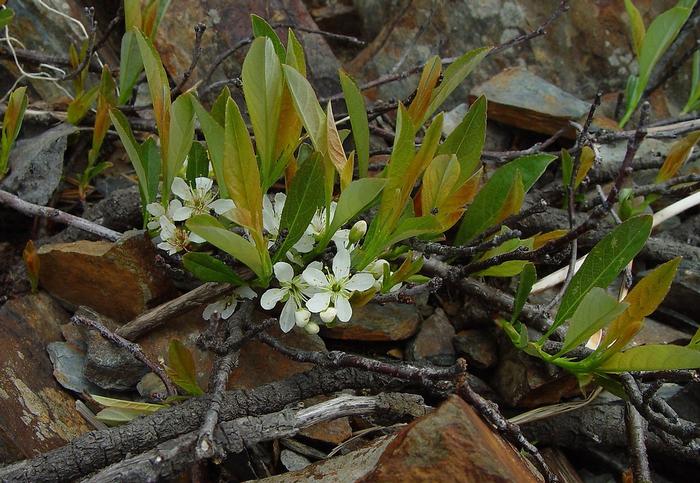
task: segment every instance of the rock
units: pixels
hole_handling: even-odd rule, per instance
[[[76,347],[66,342],[53,342],[47,345],[47,350],[50,359],[53,365],[53,374],[57,381],[65,388],[79,394],[92,394],[103,395],[105,392],[98,386],[87,380],[84,373],[86,362],[86,357],[85,353]]]
[[[67,136],[77,131],[77,127],[67,124],[60,124],[55,127],[51,128],[36,136],[17,141],[10,154],[9,164],[10,172],[0,183],[0,188],[14,193],[25,201],[41,205],[46,205],[60,182],[63,171],[63,159],[67,144]]]
[[[88,348],[84,374],[87,380],[106,390],[115,391],[132,391],[142,377],[148,372],[148,368],[130,353],[105,339],[95,331],[90,331],[87,336],[87,344]]]
[[[303,456],[287,449],[283,449],[280,454],[280,460],[286,469],[290,471],[294,471],[301,470],[311,464],[310,460]]]
[[[562,369],[547,364],[524,353],[513,346],[510,340],[502,338],[498,340],[501,347],[499,361],[490,385],[500,394],[506,404],[512,407],[537,407],[547,404],[553,404],[559,402],[564,397],[572,397],[580,394],[576,378]]]
[[[229,57],[209,80],[203,79],[205,73],[223,51],[251,35],[250,14],[258,14],[273,23],[286,23],[314,30],[318,29],[301,0],[249,0],[238,2],[231,2],[227,0],[210,0],[206,2],[195,2],[188,0],[173,0],[169,8],[170,14],[165,16],[158,31],[157,46],[167,69],[175,79],[179,79],[191,63],[192,47],[194,43],[194,25],[199,22],[205,23],[207,28],[202,45],[203,52],[188,85],[204,80],[206,84],[228,78],[239,76],[243,57],[247,49],[241,49],[233,56]],[[337,71],[339,64],[323,36],[300,32],[295,32],[305,49],[309,78],[321,98],[340,91]],[[286,43],[286,29],[277,29],[282,41]]]
[[[313,425],[301,431],[300,435],[314,440],[335,445],[341,444],[352,436],[352,429],[348,418],[344,417],[330,421]],[[307,407],[320,403],[328,399],[327,397],[317,397],[304,400],[304,405]]]
[[[311,364],[294,362],[259,341],[250,341],[241,350],[238,367],[233,370],[229,382],[229,388],[242,388],[247,389],[283,379],[295,374],[309,370],[312,366]],[[268,333],[286,345],[300,349],[318,351],[327,351],[323,340],[317,335],[312,335],[297,327],[287,334],[283,334],[279,328],[268,329]]]
[[[137,186],[115,190],[109,193],[106,198],[102,200],[97,204],[96,209],[102,216],[101,224],[116,231],[123,232],[142,226],[142,220],[141,201]]]
[[[442,309],[437,308],[434,313],[422,323],[419,333],[409,345],[408,350],[408,360],[429,362],[438,365],[449,366],[455,363],[455,352],[452,341],[456,332]]]
[[[354,0],[355,7],[368,32],[374,39],[346,68],[362,82],[393,72],[402,72],[423,62],[433,55],[444,57],[460,55],[476,47],[498,44],[530,31],[550,16],[560,0],[500,0],[435,2],[431,0],[412,0],[408,5],[406,1]],[[447,104],[447,108],[466,100],[471,87],[485,81],[507,66],[526,66],[535,74],[582,99],[592,99],[599,88],[605,91],[624,90],[628,76],[634,70],[635,62],[629,41],[628,24],[623,2],[604,1],[600,2],[571,2],[569,11],[548,28],[546,35],[502,52],[481,63]],[[405,81],[384,85],[367,93],[373,98],[388,99],[393,98],[401,99],[411,93],[418,81],[417,76]],[[655,2],[642,2],[640,8],[647,24],[651,18],[676,4],[676,0],[660,0]],[[687,96],[683,90],[679,97]]]
[[[457,355],[465,358],[467,362],[468,366],[480,369],[484,369],[492,367],[498,361],[498,347],[492,335],[485,330],[478,330],[474,329],[461,331],[454,337],[453,344]]]
[[[68,314],[45,292],[9,300],[0,310],[0,366],[0,455],[7,462],[17,459],[33,457],[41,453],[64,445],[69,441],[90,429],[76,410],[74,398],[62,390],[52,375],[52,366],[46,351],[47,343],[61,340],[60,324],[68,321]]]
[[[639,345],[652,344],[668,344],[673,343],[685,345],[693,335],[679,330],[678,330],[664,323],[661,323],[646,317],[643,327],[630,343],[630,347]]]
[[[40,276],[41,285],[53,295],[72,306],[85,305],[108,317],[112,318],[119,322],[129,321],[148,308],[152,307],[172,296],[174,290],[162,268],[155,264],[156,251],[148,237],[142,232],[130,232],[117,242],[97,241],[79,241],[71,243],[43,245],[38,250],[41,265]]]
[[[343,455],[337,456],[326,460],[322,460],[299,471],[284,473],[257,481],[268,483],[305,483],[311,481],[315,483],[335,483],[340,481],[349,483],[363,481],[365,476],[372,471],[383,452],[393,440],[394,436],[378,438],[364,447]]]
[[[370,341],[394,341],[408,339],[416,333],[420,322],[420,316],[415,305],[408,304],[388,303],[384,305],[370,303],[365,306],[355,309],[351,322],[346,324],[340,323],[331,328],[322,327],[322,336],[332,339]]]
[[[152,372],[150,372],[143,376],[137,385],[137,390],[141,396],[147,399],[147,400],[162,399],[162,396],[167,394],[167,389],[159,376]]]
[[[485,94],[488,101],[488,118],[510,125],[545,134],[553,134],[563,128],[567,128],[565,135],[571,138],[576,137],[576,131],[569,125],[569,121],[577,121],[587,116],[590,105],[523,68],[507,69],[473,89],[471,93],[474,98]]]

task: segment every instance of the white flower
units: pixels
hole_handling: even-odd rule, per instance
[[[189,232],[184,228],[175,226],[173,222],[165,215],[162,215],[159,220],[160,228],[160,237],[162,241],[158,244],[158,248],[168,252],[169,256],[186,249],[191,242],[198,243],[203,243],[205,240],[197,235]]]
[[[326,228],[326,208],[322,208],[317,210],[313,217],[309,226],[306,231],[307,234],[312,235],[316,240],[325,232]],[[333,200],[330,205],[329,214],[329,220],[332,220],[336,209],[337,203]]]
[[[338,319],[342,322],[348,322],[352,315],[352,309],[349,299],[355,291],[365,291],[372,287],[375,281],[371,273],[361,272],[350,276],[350,253],[346,250],[340,249],[333,259],[332,272],[326,274],[315,266],[308,266],[301,275],[311,288],[315,288],[318,292],[313,295],[306,303],[307,308],[314,313],[321,313],[327,310],[332,303],[337,313]],[[332,314],[326,313],[326,317]]]
[[[174,214],[178,209],[182,207],[182,203],[176,199],[170,201],[167,211],[161,204],[156,202],[148,204],[146,208],[151,217],[146,227],[150,230],[155,230],[160,229],[161,225],[160,220],[161,216],[166,216],[168,220],[173,221]]]
[[[195,188],[190,187],[181,177],[175,177],[172,184],[172,192],[184,201],[184,205],[175,211],[173,216],[173,220],[178,221],[184,221],[195,215],[204,214],[209,214],[212,209],[218,214],[223,214],[235,208],[233,201],[229,199],[222,199],[216,200],[216,194],[212,191],[213,183],[212,179],[204,177],[199,177],[195,179]]]
[[[367,271],[371,273],[375,277],[375,281],[374,286],[377,291],[381,291],[383,284],[384,274],[384,267],[390,268],[390,264],[387,260],[383,259],[378,259],[373,262],[367,267]],[[402,283],[400,282],[390,288],[389,292],[395,292],[402,287]],[[393,272],[389,271],[390,275]]]
[[[260,302],[262,308],[266,310],[272,309],[279,301],[285,301],[279,320],[281,328],[283,332],[288,332],[293,328],[295,324],[302,326],[308,322],[310,314],[303,309],[303,305],[309,294],[308,287],[299,276],[294,277],[294,270],[292,266],[285,262],[277,262],[273,267],[275,275],[280,284],[280,288],[272,288],[267,290],[262,296]]]
[[[274,245],[275,240],[278,238],[282,214],[286,200],[286,195],[280,192],[275,194],[272,202],[268,196],[263,196],[263,207],[262,211],[263,217],[263,224],[264,230],[269,234],[268,244],[268,248]],[[314,237],[307,233],[303,233],[305,234],[297,241],[293,247],[298,253],[308,253],[313,250],[314,242]]]
[[[258,295],[248,286],[244,285],[235,289],[232,294],[209,305],[204,309],[202,316],[204,320],[210,320],[213,314],[216,313],[223,319],[228,319],[235,311],[240,300],[243,299],[253,299]]]

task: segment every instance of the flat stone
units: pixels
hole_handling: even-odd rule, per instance
[[[57,381],[65,388],[79,394],[94,394],[101,395],[105,392],[99,387],[87,380],[84,373],[86,362],[86,356],[85,352],[75,346],[65,342],[50,342],[47,347],[47,351],[50,359],[53,365],[53,374]]]
[[[321,332],[323,336],[332,339],[371,341],[395,341],[408,339],[417,332],[420,321],[420,315],[415,305],[408,304],[388,303],[384,305],[370,303],[362,307],[354,309],[353,316],[350,322],[344,324],[340,323],[331,328],[323,327]]]
[[[43,245],[38,250],[40,261],[40,284],[51,294],[74,307],[84,305],[118,322],[127,322],[147,309],[158,304],[174,294],[174,290],[162,268],[156,265],[155,260],[157,252],[144,232],[135,231],[126,233],[119,241],[114,243],[106,241],[80,241],[69,243]]]
[[[9,161],[10,170],[8,174],[0,183],[0,187],[15,194],[26,201],[45,206],[60,183],[63,172],[63,159],[67,144],[67,137],[77,131],[77,127],[64,123],[47,130],[36,136],[18,140],[11,151]]]
[[[382,482],[409,481],[442,481],[465,482],[483,481],[498,482],[537,482],[538,478],[519,454],[487,425],[476,412],[459,397],[453,395],[433,412],[416,420],[403,429],[385,449],[374,470],[365,477],[365,481]]]
[[[567,128],[566,135],[574,138],[575,130],[569,126],[569,120],[579,120],[588,114],[589,104],[566,92],[553,84],[523,68],[507,69],[473,89],[471,93],[474,97],[485,95],[488,101],[488,115],[489,119],[532,131],[548,134],[553,134],[563,128]]]
[[[495,340],[492,335],[485,330],[473,329],[461,331],[453,338],[453,344],[458,356],[464,357],[468,365],[481,369],[485,369],[493,366],[498,361],[498,348]]]
[[[117,391],[128,391],[133,390],[142,377],[148,372],[148,368],[125,349],[118,347],[110,341],[105,339],[97,331],[90,331],[87,335],[87,356],[84,374],[88,381],[106,390]]]
[[[434,313],[423,322],[417,336],[409,345],[408,350],[408,359],[412,361],[423,361],[432,363],[438,365],[448,366],[455,363],[455,350],[453,346],[453,339],[456,331],[441,308],[437,308]]]
[[[9,300],[0,310],[0,370],[0,454],[5,462],[31,457],[61,446],[90,429],[76,410],[74,399],[58,385],[52,374],[53,368],[46,351],[46,344],[61,340],[60,324],[68,322],[68,314],[45,292]]]
[[[295,471],[300,470],[306,467],[311,464],[311,461],[305,457],[299,454],[287,449],[283,449],[280,454],[280,460],[286,469],[290,471]]]

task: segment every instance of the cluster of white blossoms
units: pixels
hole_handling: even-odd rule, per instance
[[[316,244],[325,233],[328,221],[333,218],[337,203],[332,202],[327,213],[325,207],[317,210],[304,234],[287,254],[288,260],[297,266],[296,273],[293,265],[287,262],[277,262],[273,268],[278,287],[270,288],[263,293],[260,300],[261,307],[266,310],[273,309],[278,303],[284,303],[279,320],[281,329],[287,333],[296,325],[311,333],[319,332],[319,323],[329,324],[335,321],[348,322],[352,316],[351,297],[356,293],[372,289],[381,290],[385,269],[390,264],[385,260],[377,260],[364,271],[351,274],[351,253],[368,228],[365,221],[359,221],[351,229],[339,229],[331,238],[337,249],[330,268],[316,260],[303,267],[302,255],[312,252]],[[158,231],[161,240],[158,247],[172,254],[187,250],[191,243],[205,243],[204,239],[175,223],[185,221],[194,215],[215,213],[226,216],[235,206],[231,199],[218,199],[213,188],[213,180],[204,177],[196,178],[194,188],[181,178],[175,177],[171,191],[179,198],[171,200],[166,210],[160,203],[152,203],[146,206],[151,218],[147,225],[149,230]],[[273,196],[263,196],[263,225],[268,241],[268,247],[272,247],[280,234],[280,223],[286,200],[285,193],[277,193]],[[241,300],[257,298],[257,294],[250,286],[242,286],[235,289],[233,293],[207,306],[202,317],[208,321],[215,313],[224,320],[232,316]],[[396,284],[391,290],[397,290],[401,284]]]

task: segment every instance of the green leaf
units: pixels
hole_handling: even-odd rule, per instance
[[[693,56],[691,67],[691,77],[690,92],[688,100],[681,113],[681,114],[685,114],[689,112],[700,108],[700,50],[696,50]]]
[[[166,168],[163,173],[163,199],[169,200],[172,181],[181,168],[190,151],[193,142],[194,134],[194,113],[191,100],[193,96],[188,93],[180,96],[172,103],[169,128],[169,145],[167,153],[167,163]]]
[[[189,219],[186,223],[187,228],[204,239],[211,244],[229,254],[240,261],[247,266],[260,277],[264,278],[265,276],[259,254],[254,245],[244,238],[228,230],[215,218],[209,215],[198,215]]]
[[[14,15],[14,11],[10,8],[6,8],[2,10],[0,10],[0,28],[4,29],[13,19],[15,14]]]
[[[199,252],[189,252],[183,256],[183,264],[185,268],[199,279],[205,282],[225,282],[237,285],[245,284],[243,280],[230,266],[208,254]]]
[[[115,408],[136,410],[142,413],[152,413],[164,408],[164,405],[147,403],[118,399],[95,395],[90,394],[90,397],[102,406]]]
[[[279,249],[274,255],[273,263],[282,257],[296,244],[306,231],[317,209],[323,205],[324,199],[324,191],[318,188],[324,184],[324,169],[320,155],[316,155],[301,165],[294,178],[289,189],[280,220],[280,232],[287,229],[287,235]]]
[[[171,104],[170,90],[167,75],[163,66],[159,55],[151,41],[138,31],[134,31],[137,42],[146,74],[154,115],[161,140],[161,152],[164,160],[167,160],[169,119]]]
[[[161,165],[161,159],[159,149],[153,137],[150,137],[139,146],[139,156],[146,175],[148,196],[149,200],[156,201],[160,177]]]
[[[423,215],[425,216],[406,218],[401,220],[385,246],[391,246],[406,239],[426,234],[439,232],[441,225],[438,219],[432,215]]]
[[[109,407],[100,411],[95,415],[98,420],[111,427],[126,424],[139,417],[151,413],[141,410]],[[166,407],[165,405],[160,408]]]
[[[455,154],[460,164],[460,178],[456,184],[461,185],[477,170],[480,163],[481,153],[485,142],[487,101],[485,96],[480,96],[471,106],[465,117],[440,146],[437,154]]]
[[[562,179],[564,187],[570,186],[573,174],[573,160],[568,150],[562,148],[561,152],[562,174]]]
[[[285,65],[283,67],[286,81],[296,110],[302,120],[302,122],[317,151],[322,152],[326,151],[325,131],[326,129],[326,117],[324,112],[319,103],[313,88],[305,77],[292,67]]]
[[[516,171],[520,171],[525,192],[529,190],[544,172],[547,167],[557,156],[547,154],[536,154],[516,159],[496,170],[488,181],[476,196],[473,202],[467,210],[461,224],[454,243],[461,246],[494,224],[510,190]]]
[[[196,98],[192,97],[192,104],[195,111],[207,143],[207,147],[218,186],[221,198],[231,198],[224,180],[224,170],[223,166],[224,148],[224,135],[225,109],[221,123],[216,120],[220,115],[220,106],[219,102],[221,95],[212,108],[212,114],[206,111]],[[230,96],[224,99],[225,103]]]
[[[198,396],[204,393],[198,384],[196,378],[196,371],[194,359],[190,350],[177,339],[172,339],[169,344],[168,351],[168,356],[167,373],[175,384],[189,394],[194,396]]]
[[[456,60],[445,70],[442,82],[435,90],[430,103],[423,117],[422,122],[416,124],[420,126],[436,112],[449,96],[462,82],[484,58],[491,50],[491,47],[483,47],[468,52],[464,54]]]
[[[642,45],[646,32],[644,21],[639,11],[631,0],[625,0],[625,6],[630,22],[630,30],[633,48],[635,55],[639,56]]]
[[[119,97],[118,102],[123,105],[131,98],[133,89],[136,84],[143,69],[143,63],[134,31],[127,30],[122,38],[121,45],[121,49],[119,79]]]
[[[688,346],[696,350],[700,350],[700,329],[698,329],[690,341]]]
[[[520,279],[517,291],[514,300],[514,304],[513,313],[511,319],[511,323],[515,323],[519,317],[535,282],[537,279],[536,267],[531,263],[527,263],[520,274]]]
[[[187,158],[187,165],[186,178],[190,185],[194,186],[197,177],[208,177],[209,173],[209,161],[206,150],[200,142],[193,142]]]
[[[284,63],[286,60],[286,51],[279,37],[273,28],[262,18],[254,14],[251,14],[251,18],[253,35],[257,38],[264,37],[269,38],[272,42],[276,53],[280,62]]]
[[[629,304],[618,302],[616,298],[609,295],[604,288],[594,287],[584,297],[569,321],[566,336],[562,347],[557,356],[565,354],[579,345],[583,343],[593,334],[604,327],[616,317],[626,310]]]
[[[616,373],[634,371],[654,371],[673,370],[696,369],[700,368],[700,351],[687,347],[672,345],[653,344],[634,347],[623,352],[612,355],[607,361],[597,368],[598,371]]]
[[[280,113],[283,86],[282,73],[279,60],[272,41],[267,37],[259,37],[254,40],[245,58],[242,69],[243,92],[255,136],[257,152],[260,158],[261,175],[265,187],[271,185],[275,180],[269,180],[275,159],[275,146]]]
[[[117,109],[110,109],[110,117],[115,128],[119,136],[136,173],[139,185],[139,189],[142,201],[142,207],[154,201],[154,197],[151,197],[151,190],[149,184],[149,178],[147,169],[141,157],[140,147],[134,136],[128,121],[122,112]]]
[[[475,274],[481,276],[511,277],[519,274],[529,262],[522,260],[510,260],[495,266],[490,267]],[[516,238],[506,241],[497,247],[487,251],[481,258],[481,260],[486,260],[498,255],[511,252],[521,247],[527,248],[531,250],[533,246],[534,238],[530,238],[523,240]],[[508,229],[504,227],[501,232],[502,235]]]
[[[357,156],[359,177],[368,177],[369,143],[369,129],[364,97],[355,82],[341,69],[339,75],[344,97],[352,128],[353,139]]]
[[[571,317],[587,293],[595,287],[606,288],[611,284],[626,265],[634,258],[644,245],[651,231],[652,225],[652,217],[647,215],[630,219],[619,225],[599,242],[590,252],[579,270],[573,277],[563,297],[550,333],[563,322]]]
[[[89,90],[84,92],[71,101],[67,110],[67,121],[73,125],[77,125],[87,113],[97,97],[99,89],[99,85],[95,85]]]
[[[385,186],[387,180],[379,178],[363,178],[354,181],[342,192],[338,200],[336,208],[327,236],[329,238],[342,226],[352,219],[375,199]]]
[[[691,13],[692,8],[677,6],[658,15],[649,26],[641,46],[638,59],[639,69],[638,79],[630,96],[627,101],[628,108],[620,123],[621,128],[627,123],[636,109],[643,95],[655,65],[671,45]]]
[[[221,126],[225,125],[226,104],[231,97],[231,94],[228,86],[224,86],[215,101],[212,105],[210,113],[212,118]]]

